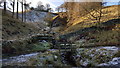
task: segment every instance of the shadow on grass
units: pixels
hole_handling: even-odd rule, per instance
[[[99,26],[94,26],[87,28],[81,29],[77,31],[63,35],[60,36],[60,39],[67,39],[74,36],[79,35],[83,36],[87,36],[89,32],[95,33],[97,31],[106,31],[110,30],[116,26],[114,25],[120,24],[120,19],[113,19],[111,20],[110,20],[106,22],[104,22],[98,25]]]

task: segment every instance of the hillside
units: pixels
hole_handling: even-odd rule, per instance
[[[40,30],[31,23],[25,23],[17,19],[11,17],[11,14],[9,14],[10,12],[6,14],[3,13],[2,16],[2,23],[3,21],[2,26],[2,38],[5,40],[11,40],[18,39],[23,37],[24,38],[25,37],[39,32]]]
[[[98,24],[98,21],[93,18],[90,14],[95,14],[93,15],[97,17],[98,15],[99,17],[99,13],[95,11],[93,11],[88,14],[84,16],[80,17],[76,18],[78,17],[75,17],[75,20],[71,20],[73,21],[67,24],[67,28],[64,29],[66,30],[62,33],[65,34],[63,33],[68,33],[76,31],[80,29],[89,27],[94,26]],[[103,22],[104,22],[114,19],[118,19],[118,14],[119,16],[118,11],[118,7],[120,6],[107,6],[109,7],[104,7],[102,10],[101,24]]]
[[[60,38],[65,39],[74,43],[76,43],[76,41],[80,41],[84,39],[87,41],[84,41],[86,46],[87,45],[90,43],[91,45],[92,43],[96,45],[116,45],[120,44],[119,39],[120,41],[120,20],[118,12],[118,6],[107,6],[109,7],[104,7],[102,10],[102,12],[104,12],[102,15],[100,23],[92,17],[91,16],[90,14],[84,15],[86,16],[76,18],[76,19],[69,23],[67,23],[67,25],[63,30],[65,31],[61,31],[59,32],[63,35],[60,36]],[[89,13],[93,14],[92,13],[96,14],[93,16],[98,16],[98,13],[95,11],[93,11]]]
[[[25,14],[24,12],[24,16],[26,13],[26,22],[34,22],[32,23],[37,22],[42,23],[46,23],[45,19],[46,17],[50,17],[51,15],[51,17],[56,16],[54,14],[50,14],[47,12],[35,10],[31,10],[27,11]],[[22,17],[22,13],[19,13],[19,17],[21,18]]]

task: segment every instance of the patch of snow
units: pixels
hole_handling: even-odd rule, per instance
[[[109,47],[101,47],[106,49],[109,50],[118,50],[118,47],[113,46]]]
[[[20,56],[25,56],[26,57],[38,55],[40,53],[33,53],[31,54],[22,55]]]
[[[56,59],[59,57],[55,56],[53,57]]]
[[[120,57],[115,57],[115,59],[114,57],[112,61],[118,61],[119,60],[120,62]]]
[[[106,63],[102,63],[102,64],[97,65],[99,66],[108,66],[108,64]]]
[[[23,62],[27,61],[27,59],[22,57],[21,58],[17,58],[13,60],[13,61],[17,62],[15,61],[19,62]]]
[[[36,56],[40,53],[33,53],[31,54],[21,55],[19,56],[11,57],[8,59],[2,59],[3,63],[14,62],[23,62],[27,61],[30,57]]]
[[[103,63],[101,62],[101,64],[98,63],[95,61],[94,60],[98,59],[98,58],[94,58],[97,57],[97,55],[104,55],[104,56],[112,57],[114,54],[116,54],[118,51],[119,50],[119,47],[115,47],[115,46],[106,46],[104,47],[103,46],[102,47],[100,46],[100,47],[90,48],[88,49],[88,48],[78,48],[78,49],[76,49],[78,53],[78,54],[76,55],[76,57],[80,58],[81,56],[84,57],[84,55],[83,56],[82,55],[84,53],[85,55],[88,55],[88,57],[91,57],[92,59],[89,59],[89,58],[82,58],[82,59],[81,58],[79,63],[82,65],[86,66],[87,65],[92,62],[96,66],[97,65],[97,66],[110,66],[110,65],[119,65],[120,64],[120,57],[117,57],[109,60],[109,62],[108,62],[105,60],[105,63]],[[104,60],[104,59],[108,59],[103,57],[99,57]],[[113,60],[111,61],[111,60]],[[92,57],[93,57],[93,58]],[[108,58],[109,59],[109,58]],[[94,63],[95,62],[95,63]]]
[[[100,64],[97,66],[107,66],[120,64],[120,57],[116,57],[112,59],[112,61],[105,63]]]
[[[48,49],[48,51],[57,51],[59,49]]]
[[[42,42],[48,42],[46,40],[42,40]]]

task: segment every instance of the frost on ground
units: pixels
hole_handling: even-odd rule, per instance
[[[7,59],[2,59],[2,64],[5,65],[12,65],[25,62],[27,61],[31,58],[36,58],[39,53],[34,53],[30,54],[22,55],[19,56],[11,57]]]
[[[113,60],[106,63],[99,64],[98,66],[106,66],[115,65],[119,64],[120,66],[120,57],[116,57],[112,59]]]
[[[114,46],[110,47],[106,46],[108,47],[102,47],[92,48],[86,49],[88,48],[79,48],[78,47],[77,52],[75,56],[76,58],[75,59],[77,67],[78,66],[82,66],[80,65],[85,66],[90,66],[88,65],[93,66],[105,65],[116,64],[120,63],[120,57],[117,58],[114,56],[117,52],[118,54],[119,48]]]
[[[32,10],[32,11],[27,12],[26,15],[26,21],[29,22],[34,22],[32,23],[37,22],[45,22],[44,19],[45,21],[45,17],[47,17],[48,12],[44,12]],[[22,17],[22,14],[19,14],[20,17]],[[55,15],[50,15],[53,16]]]
[[[50,49],[52,50],[49,49],[49,50],[45,52],[44,53],[38,52],[40,53],[35,53],[23,55],[12,57],[5,59],[0,60],[1,62],[2,60],[2,65],[5,66],[9,65],[12,66],[18,65],[19,66],[43,66],[48,65],[48,66],[52,64],[53,65],[57,65],[55,64],[59,65],[59,63],[62,64],[60,60],[59,59],[59,55],[57,54],[59,54],[58,50],[54,49]]]

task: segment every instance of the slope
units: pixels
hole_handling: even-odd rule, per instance
[[[84,43],[81,45],[94,45],[92,44],[97,45],[120,45],[120,20],[118,12],[118,8],[119,10],[118,6],[108,6],[110,7],[106,7],[101,10],[105,12],[106,13],[102,14],[101,22],[99,24],[98,21],[93,19],[90,15],[91,14],[88,14],[82,17],[76,18],[72,23],[68,23],[67,26],[66,28],[65,26],[65,31],[62,31],[61,34],[64,34],[60,36],[61,39],[65,39],[70,42],[77,43],[77,42],[81,42],[81,40],[84,40]],[[94,13],[96,17],[99,14],[94,11],[90,13]],[[80,44],[81,43],[77,44],[80,45]]]
[[[4,14],[3,12],[2,17],[2,39],[7,40],[12,40],[17,39],[31,35],[39,32],[39,29],[36,27],[32,25],[34,24],[29,23],[25,23],[17,19],[13,18],[12,18],[10,13],[9,13]]]
[[[87,27],[96,26],[98,24],[98,20],[97,20],[90,15],[91,14],[95,16],[96,17],[100,16],[99,15],[99,13],[95,11],[93,11],[88,14],[84,16],[80,17],[77,18],[77,17],[74,18],[76,19],[71,22],[67,24],[67,29],[66,27],[64,32],[62,32],[63,34],[73,32],[77,30],[82,29]],[[111,6],[105,7],[103,8],[102,11],[101,23],[104,22],[114,19],[118,19],[118,17],[119,13],[118,15],[120,4],[119,6],[117,5],[113,5],[115,6]]]

